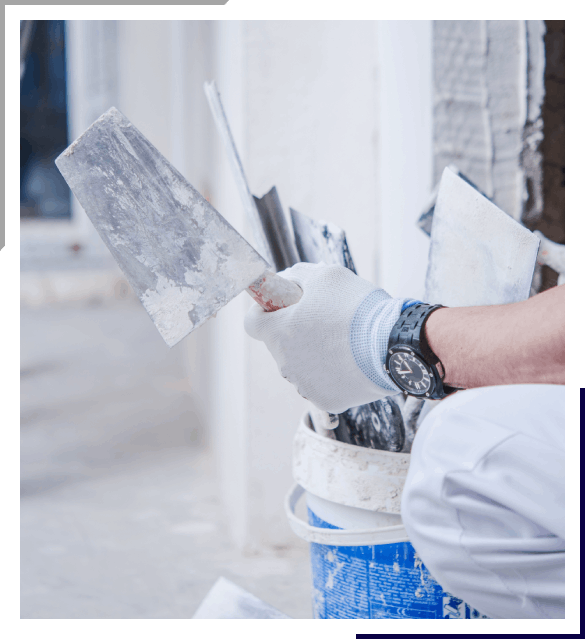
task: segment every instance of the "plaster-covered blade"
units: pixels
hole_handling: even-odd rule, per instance
[[[56,164],[169,346],[175,344],[264,274],[270,266],[210,204],[116,108],[112,107],[95,122],[57,158]]]
[[[289,617],[270,605],[264,602],[247,591],[225,578],[220,577],[206,596],[193,617],[193,619],[291,619]]]
[[[529,297],[539,244],[538,237],[505,213],[464,180],[446,167],[442,176],[433,218],[426,283],[425,302],[454,307],[513,303]]]

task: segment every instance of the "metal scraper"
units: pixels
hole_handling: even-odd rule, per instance
[[[192,619],[291,619],[289,617],[272,606],[266,603],[224,577],[219,577],[198,608]]]
[[[244,289],[268,312],[297,303],[303,293],[297,285],[276,275],[269,265],[213,207],[116,108],[112,107],[95,122],[56,159],[57,166],[94,225],[168,345],[173,346],[214,314]]]
[[[446,167],[442,175],[433,217],[426,283],[425,302],[454,307],[514,303],[528,298],[540,242],[537,236],[505,213],[467,182]]]

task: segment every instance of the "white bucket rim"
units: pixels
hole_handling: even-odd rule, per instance
[[[384,545],[397,543],[410,542],[409,538],[403,525],[366,529],[329,529],[312,526],[295,515],[296,505],[306,490],[295,482],[285,497],[285,509],[290,526],[296,535],[308,542],[331,546],[363,546]]]
[[[411,455],[407,453],[399,453],[356,446],[325,437],[315,432],[309,425],[309,417],[307,412],[301,419],[293,441],[293,480],[306,489],[309,493],[338,504],[376,512],[399,515],[402,492],[408,471]]]

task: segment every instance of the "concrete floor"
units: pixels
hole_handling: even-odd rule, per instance
[[[212,458],[205,446],[183,367],[180,349],[168,349],[140,305],[130,300],[98,306],[77,304],[21,310],[22,363],[21,532],[21,618],[190,618],[219,575],[226,577],[293,618],[311,618],[309,548],[291,548],[245,557],[230,544],[229,523],[218,499]]]

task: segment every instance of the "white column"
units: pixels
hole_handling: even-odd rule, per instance
[[[249,523],[251,518],[249,481],[251,472],[248,454],[250,443],[249,433],[250,417],[248,408],[247,379],[251,373],[247,356],[248,338],[243,329],[243,317],[250,300],[243,294],[226,305],[205,327],[210,338],[210,415],[209,429],[226,516],[234,542],[242,549],[250,549],[252,542]],[[222,21],[214,24],[214,46],[215,76],[237,145],[245,163],[245,126],[243,108],[243,56],[242,35],[243,23],[238,21]],[[244,213],[219,136],[214,133],[212,124],[211,140],[214,147],[214,158],[211,188],[211,202],[232,225],[250,240],[245,224]]]
[[[186,22],[179,20],[169,21],[170,35],[170,60],[171,66],[169,75],[171,81],[170,96],[171,153],[169,158],[172,163],[182,174],[186,176],[186,152],[185,83],[187,78],[186,41],[185,35],[186,29]]]
[[[252,191],[260,196],[276,184],[285,209],[290,206],[311,217],[336,223],[345,230],[358,272],[369,280],[376,277],[379,196],[377,144],[378,134],[378,67],[376,23],[355,21],[251,22],[246,24],[246,109],[248,141],[247,165]],[[291,442],[306,405],[291,385],[280,377],[276,366],[264,345],[249,340],[250,376],[248,381],[250,426],[251,510],[255,515],[250,524],[252,538],[277,543],[292,538],[283,510],[282,498],[292,482]]]
[[[311,217],[332,221],[346,230],[358,270],[369,279],[375,278],[378,246],[378,73],[377,28],[374,22],[224,22],[217,24],[217,82],[253,194],[260,196],[276,184],[285,210],[291,205]],[[222,489],[234,538],[242,549],[253,550],[268,546],[302,543],[291,533],[283,508],[283,498],[292,482],[292,438],[307,404],[280,375],[264,344],[249,339],[243,329],[243,314],[251,302],[243,296],[226,306],[212,322],[214,392],[211,429]],[[214,205],[235,227],[251,238],[225,155],[216,136],[218,163],[212,192]]]
[[[380,259],[379,284],[393,296],[419,298],[423,295],[429,244],[428,239],[416,225],[430,194],[432,182],[432,21],[391,21],[379,23],[380,89],[380,140],[379,144],[380,166],[379,184],[380,200],[380,230],[378,243]]]

